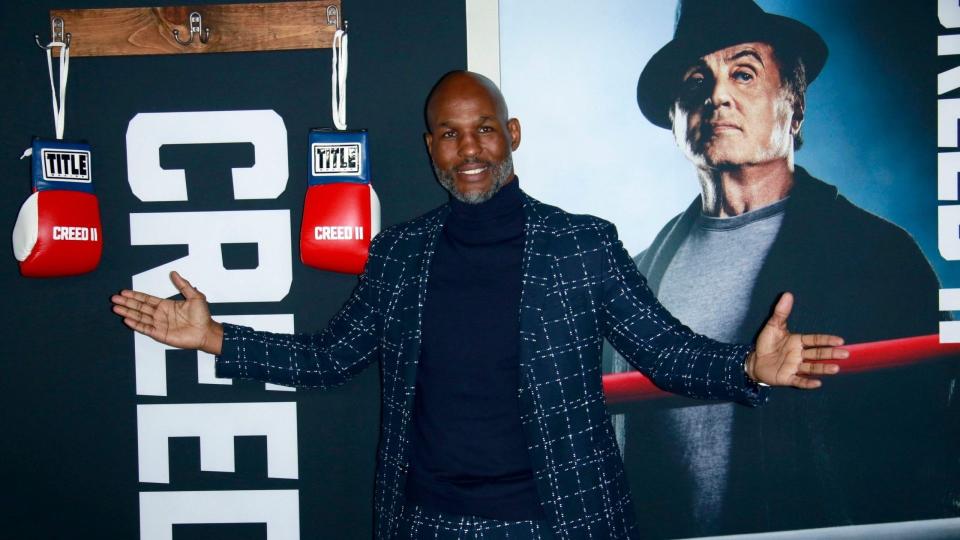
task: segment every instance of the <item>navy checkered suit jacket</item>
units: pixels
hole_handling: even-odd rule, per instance
[[[524,432],[541,501],[551,527],[560,539],[640,537],[622,464],[604,401],[600,356],[603,338],[607,338],[634,366],[668,391],[695,397],[734,400],[753,405],[761,400],[758,389],[744,378],[743,362],[749,346],[720,344],[694,333],[677,321],[657,302],[618,239],[613,225],[595,217],[573,215],[524,195],[525,234],[520,322],[521,341],[519,394]],[[409,431],[421,337],[421,319],[432,256],[449,207],[445,205],[425,215],[382,232],[372,242],[368,263],[351,297],[322,333],[281,336],[225,324],[223,351],[217,360],[217,376],[251,378],[291,386],[327,388],[344,383],[375,360],[381,361],[382,413],[375,490],[376,538],[388,539],[403,505],[409,453]]]

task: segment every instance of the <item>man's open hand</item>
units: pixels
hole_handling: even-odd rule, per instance
[[[122,317],[127,326],[160,342],[177,348],[196,349],[213,354],[221,353],[223,331],[221,325],[212,320],[205,296],[175,271],[170,274],[172,282],[183,296],[184,300],[163,299],[137,291],[123,290],[118,294],[112,296],[113,311]]]
[[[834,348],[843,344],[843,339],[837,336],[822,334],[791,334],[786,324],[793,305],[793,295],[788,292],[782,295],[756,341],[756,350],[747,358],[746,369],[749,378],[765,384],[780,386],[792,386],[805,389],[818,388],[823,383],[816,377],[837,374],[840,366],[833,363],[823,363],[819,361],[844,359],[850,355],[846,350]]]

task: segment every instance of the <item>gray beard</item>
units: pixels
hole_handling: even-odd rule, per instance
[[[467,204],[479,204],[490,200],[510,178],[513,167],[512,154],[508,154],[506,158],[498,164],[494,164],[492,169],[493,181],[487,190],[479,192],[463,193],[456,189],[454,174],[438,168],[436,163],[432,163],[436,177],[441,185],[457,200]]]

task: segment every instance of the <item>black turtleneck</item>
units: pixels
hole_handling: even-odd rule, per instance
[[[514,179],[483,204],[466,204],[451,198],[451,210],[440,236],[430,270],[423,316],[421,352],[417,374],[410,461],[406,492],[407,501],[440,512],[505,520],[543,519],[521,423],[518,395],[519,375],[519,308],[521,289],[524,214],[518,180]]]

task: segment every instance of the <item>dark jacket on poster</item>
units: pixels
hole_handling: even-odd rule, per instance
[[[600,356],[603,338],[607,338],[637,367],[666,389],[692,397],[723,399],[758,404],[763,394],[744,377],[743,364],[749,346],[721,344],[693,333],[662,309],[618,240],[613,225],[592,216],[575,216],[524,196],[523,278],[520,306],[520,401],[521,419],[540,500],[551,527],[560,539],[641,538],[625,476],[604,400]],[[404,489],[409,460],[409,432],[421,338],[421,321],[431,259],[450,206],[445,206],[383,232],[372,241],[368,263],[355,291],[324,331],[316,334],[278,335],[226,324],[222,355],[217,360],[217,376],[254,378],[284,385],[330,387],[341,384],[376,360],[380,361],[382,392],[381,428],[374,500],[376,537],[388,539],[404,503]]]
[[[656,536],[670,537],[800,528],[956,516],[951,500],[960,485],[956,464],[957,416],[950,416],[948,391],[957,374],[957,363],[951,359],[900,368],[830,378],[818,392],[777,390],[764,410],[735,409],[729,474],[719,524],[683,522],[659,522]],[[797,167],[782,225],[752,288],[748,312],[735,340],[752,343],[782,291],[793,291],[796,301],[788,323],[792,332],[836,334],[852,344],[938,332],[938,279],[913,239],[901,228],[852,204],[834,188]],[[640,507],[651,507],[668,514],[684,513],[695,494],[686,474],[681,441],[671,441],[667,430],[651,434],[664,417],[641,405],[627,411],[625,460],[634,485],[645,489],[635,494]],[[667,267],[702,210],[699,196],[686,211],[669,222],[636,262],[656,294]],[[653,472],[646,462],[657,457],[664,458]]]

